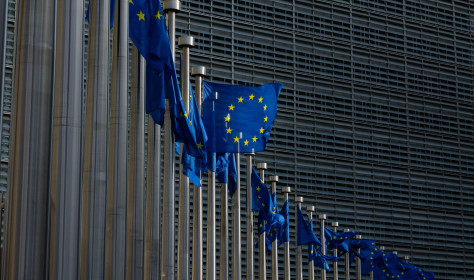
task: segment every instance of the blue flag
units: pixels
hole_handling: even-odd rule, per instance
[[[404,263],[400,262],[397,255],[390,253],[386,252],[382,252],[381,254],[383,266],[374,270],[374,278],[377,279],[421,279],[417,275],[416,271],[412,269]]]
[[[214,152],[231,152],[235,153],[258,152],[264,151],[267,142],[269,138],[273,123],[277,113],[277,99],[283,84],[267,84],[257,87],[232,85],[204,82],[203,86],[204,90],[203,113],[204,124],[209,135],[208,150]]]
[[[162,9],[159,0],[136,0],[130,1],[129,8],[129,35],[142,56],[144,57],[149,65],[147,72],[146,110],[153,118],[156,123],[162,125],[164,120],[165,104],[164,99],[168,97],[169,103],[169,108],[174,135],[177,142],[184,143],[190,155],[200,158],[204,156],[204,144],[197,141],[198,136],[196,131],[190,123],[184,109],[177,78],[169,40],[166,28]]]
[[[197,158],[188,153],[188,146],[184,146],[182,155],[181,162],[183,166],[183,172],[190,180],[193,184],[199,187],[201,186],[201,179],[203,174],[207,172],[207,168],[206,164],[207,160],[206,155],[207,155],[204,151],[201,158]],[[190,105],[189,112],[187,118],[188,121],[191,126],[193,132],[196,136],[196,140],[200,143],[205,143],[207,140],[207,138],[199,111],[197,103],[195,99],[194,93],[190,85]]]
[[[237,173],[235,161],[235,157],[233,153],[218,153],[216,161],[216,178],[218,182],[228,184],[228,190],[231,197],[232,197],[237,187],[236,183],[237,181]],[[207,153],[210,154],[212,153]]]
[[[308,223],[306,221],[299,207],[297,207],[297,221],[298,225],[297,230],[297,246],[299,246],[312,243],[317,245],[315,246],[321,246],[320,242],[314,233],[312,229],[312,226]]]
[[[272,195],[272,217],[271,222],[269,225],[267,224],[268,229],[267,230],[267,237],[269,242],[271,243],[277,239],[282,233],[282,229],[285,222],[285,220],[284,216],[279,213],[276,197],[276,193],[275,191]],[[279,244],[277,244],[278,248]]]
[[[323,255],[321,249],[321,243],[317,242],[318,243],[312,243],[308,244],[308,248],[309,260],[310,262],[313,261],[315,266],[321,268],[326,269],[324,270],[329,271],[329,265],[327,261],[331,261],[335,262],[337,261],[337,257],[330,256],[326,255]],[[310,223],[310,227],[313,232],[313,220],[311,220]]]
[[[349,252],[349,246],[351,242],[351,241],[357,233],[353,231],[337,233],[330,229],[326,227],[325,230],[325,236],[327,248],[329,250],[336,249],[339,251],[345,252]]]
[[[289,202],[290,201],[286,200],[280,212],[284,219],[284,223],[280,232],[278,239],[278,246],[279,246],[285,242],[289,242]]]
[[[253,168],[251,177],[252,187],[252,211],[259,211],[263,214],[263,218],[269,222],[271,222],[271,211],[273,208],[273,202],[269,191],[266,185],[262,181],[258,175],[255,169]]]
[[[380,268],[383,268],[384,266],[383,256],[382,255],[383,253],[377,246],[373,245],[371,241],[367,242],[361,242],[360,252],[359,256],[361,260],[361,272],[364,274],[370,273],[370,272]]]

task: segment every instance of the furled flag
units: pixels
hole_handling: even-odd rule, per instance
[[[201,181],[202,175],[208,170],[206,165],[207,161],[207,153],[203,152],[201,158],[197,158],[189,154],[187,146],[184,146],[182,155],[181,162],[183,166],[183,172],[190,180],[193,184],[199,187],[201,186]],[[197,103],[191,85],[190,88],[190,100],[189,113],[181,118],[186,118],[195,134],[198,145],[201,143],[200,147],[203,149],[205,148],[204,144],[207,140],[207,136],[204,129],[201,116],[199,112]]]
[[[349,251],[349,246],[351,242],[351,241],[358,232],[351,231],[347,232],[343,232],[337,233],[332,230],[331,229],[326,227],[325,230],[325,236],[327,248],[328,250],[337,249],[338,251],[347,252]]]
[[[278,246],[280,246],[285,242],[289,242],[289,202],[287,199],[284,203],[282,208],[280,212],[284,219],[284,225],[283,223],[282,229],[279,233],[278,240]]]
[[[273,202],[268,188],[262,181],[258,175],[255,169],[253,168],[251,177],[252,187],[252,211],[261,211],[264,215],[263,217],[271,223],[271,209],[273,209]]]
[[[209,137],[208,146],[208,151],[215,152],[231,152],[236,153],[259,152],[264,151],[267,142],[269,138],[273,123],[277,113],[277,99],[280,91],[283,85],[278,83],[272,84],[266,84],[258,87],[221,84],[213,83],[204,81],[203,86],[203,94],[204,98],[203,105],[203,114],[204,124]]]
[[[163,125],[165,108],[165,98],[168,98],[171,120],[176,141],[183,143],[187,146],[188,153],[195,157],[203,157],[204,151],[197,141],[195,131],[184,116],[186,115],[182,101],[170,45],[169,38],[167,33],[162,9],[159,0],[136,0],[130,1],[129,8],[129,36],[141,54],[147,60],[147,79],[146,102],[146,110],[153,118],[156,123]]]

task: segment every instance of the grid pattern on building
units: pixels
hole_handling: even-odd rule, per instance
[[[474,217],[474,112],[473,108],[474,70],[474,3],[470,1],[418,1],[412,0],[346,1],[244,1],[182,1],[183,11],[177,15],[178,34],[190,34],[196,38],[196,47],[192,49],[191,64],[208,67],[208,79],[217,82],[251,85],[279,81],[285,84],[278,102],[278,114],[266,152],[257,155],[255,160],[269,163],[269,174],[275,173],[280,176],[279,186],[290,185],[297,194],[305,197],[304,205],[317,205],[317,213],[327,213],[329,221],[338,220],[342,228],[360,229],[364,237],[377,240],[390,251],[397,250],[399,254],[411,256],[413,263],[434,272],[438,279],[474,279]]]

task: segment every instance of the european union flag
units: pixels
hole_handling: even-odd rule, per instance
[[[277,113],[277,99],[280,91],[283,85],[278,83],[272,84],[266,84],[258,87],[220,84],[208,82],[204,82],[203,86],[204,90],[203,113],[204,124],[209,136],[208,150],[214,152],[231,152],[235,153],[258,152],[264,151],[267,142],[272,128],[272,125]]]
[[[419,279],[417,275],[416,271],[405,265],[400,262],[397,255],[390,253],[386,252],[382,252],[381,256],[382,254],[383,267],[374,270],[374,278],[377,279]]]
[[[280,212],[284,219],[284,223],[280,232],[278,239],[278,246],[279,246],[285,242],[289,242],[289,202],[290,201],[286,200]]]
[[[217,181],[221,183],[228,184],[228,190],[231,197],[232,197],[237,187],[236,183],[237,181],[237,173],[236,168],[235,157],[233,153],[218,153],[216,161],[216,177]]]
[[[299,246],[312,243],[317,245],[315,246],[321,246],[320,242],[314,233],[312,229],[312,223],[311,221],[311,225],[306,222],[304,217],[299,207],[297,207],[297,221],[298,225],[297,230],[297,246]]]
[[[145,58],[150,67],[147,68],[147,75],[146,110],[153,118],[156,123],[162,125],[164,120],[165,104],[164,99],[168,97],[172,128],[176,141],[184,143],[187,147],[188,153],[195,157],[203,157],[204,152],[202,148],[205,143],[196,142],[198,137],[193,129],[192,125],[188,123],[181,96],[170,46],[169,38],[167,33],[162,9],[159,0],[135,0],[130,2],[129,7],[129,35],[142,56]]]
[[[251,177],[252,187],[252,211],[259,211],[263,213],[263,217],[269,222],[271,222],[271,209],[273,209],[273,202],[269,191],[266,185],[262,183],[262,181],[258,175],[255,169],[253,168]]]
[[[205,151],[202,153],[202,157],[198,158],[191,155],[188,151],[188,147],[184,146],[182,155],[181,162],[183,166],[183,172],[190,180],[193,184],[200,187],[201,185],[201,178],[203,174],[207,172],[207,165],[206,167],[207,160]],[[207,136],[204,129],[202,121],[194,95],[192,88],[190,86],[190,109],[188,115],[181,117],[186,119],[189,123],[192,129],[193,134],[196,135],[196,140],[200,143],[205,143],[207,140]],[[202,147],[204,148],[204,144]]]
[[[326,227],[325,230],[325,236],[327,248],[329,250],[336,249],[344,252],[348,252],[351,241],[357,233],[353,231],[337,233],[330,229]]]
[[[329,271],[329,266],[327,261],[333,261],[333,262],[337,261],[337,257],[330,256],[326,255],[323,255],[321,249],[321,243],[312,243],[308,245],[309,261],[313,261],[315,266],[320,268],[324,268],[327,271]],[[310,224],[311,231],[313,231],[313,219],[312,221],[311,219]]]
[[[384,266],[383,257],[382,255],[383,253],[377,246],[373,245],[371,241],[367,242],[365,242],[361,243],[360,252],[359,256],[361,260],[361,272],[364,274],[369,273],[374,270],[379,268],[383,268]]]
[[[155,81],[156,85],[154,86],[155,90],[147,90],[146,103],[146,111],[151,114],[157,124],[163,125],[165,108],[164,101],[167,90],[174,90],[173,88],[177,86],[177,79],[165,79],[165,76],[169,77],[176,74],[164,17],[159,0],[135,0],[130,2],[129,7],[129,34],[131,39],[141,54],[146,60],[150,67],[147,67],[147,86],[150,82]],[[176,84],[176,85],[165,85],[165,80]]]
[[[359,240],[353,239],[350,241],[349,250],[349,263],[352,264],[356,256],[360,258],[361,257],[359,253],[358,254],[358,249],[361,249],[361,251],[368,250],[368,247],[369,249],[371,245],[372,247],[374,242],[375,244],[375,240]]]

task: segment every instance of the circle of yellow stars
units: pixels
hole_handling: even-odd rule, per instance
[[[229,114],[223,118],[226,123],[230,122],[230,111],[235,111],[233,110],[237,107],[235,105],[231,104],[227,107],[229,108]],[[267,105],[262,102],[264,98],[261,96],[257,99],[258,103],[262,103],[263,107],[263,111],[267,111]],[[246,100],[243,96],[241,96],[237,98],[237,104],[242,103]],[[228,124],[226,131],[227,134],[232,134],[233,129]],[[257,97],[252,93],[248,96],[248,100],[256,100],[253,98]],[[233,138],[235,144],[236,143],[240,143],[240,138],[237,136]],[[244,139],[244,146],[248,146],[249,142],[250,143],[249,139]],[[260,134],[263,134],[265,130],[262,125],[262,127],[258,130]],[[252,142],[257,142],[258,138],[255,134],[254,136],[255,137],[251,138]],[[268,122],[268,117],[266,114],[264,118],[263,117],[264,122]]]

